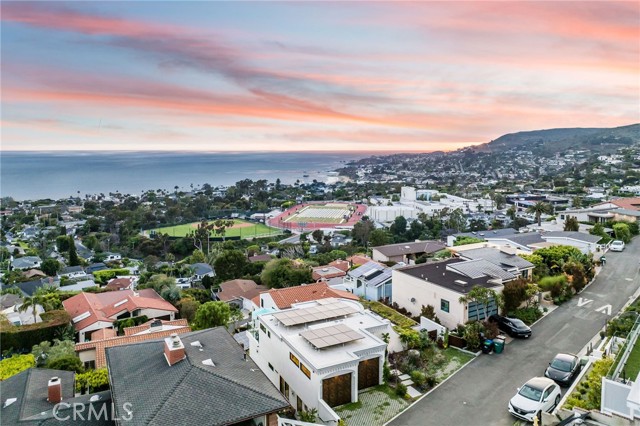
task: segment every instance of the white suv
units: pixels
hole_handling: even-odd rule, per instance
[[[625,243],[624,242],[619,240],[616,240],[612,242],[610,246],[610,250],[615,252],[619,252],[623,251],[625,247]]]

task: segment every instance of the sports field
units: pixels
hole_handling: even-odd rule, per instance
[[[347,221],[352,212],[349,205],[345,204],[327,203],[329,204],[317,204],[305,206],[299,210],[295,211],[282,221],[286,223],[299,223],[304,222],[334,224],[339,224]]]
[[[270,227],[263,224],[236,219],[234,219],[234,226],[226,229],[224,236],[225,238],[234,237],[246,238],[263,237],[281,234],[281,230],[276,228]],[[183,237],[197,228],[200,222],[195,222],[193,223],[160,228],[152,230],[158,233],[165,233],[172,237]],[[222,236],[213,232],[211,234],[212,238],[221,238]]]

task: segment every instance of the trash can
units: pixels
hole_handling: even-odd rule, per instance
[[[492,351],[493,347],[493,340],[489,339],[485,339],[482,346],[482,352],[486,354],[488,354]]]
[[[493,340],[494,348],[494,352],[497,354],[499,354],[503,352],[505,343],[505,340],[500,338],[497,338]]]

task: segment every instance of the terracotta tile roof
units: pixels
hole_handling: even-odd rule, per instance
[[[147,330],[151,328],[151,324],[158,320],[152,320],[145,323],[137,326],[128,327],[124,328],[124,332],[125,336],[134,335]],[[188,321],[185,319],[180,319],[176,320],[169,321],[165,320],[160,320],[163,326],[167,325],[174,326],[188,326]]]
[[[635,197],[631,198],[621,198],[609,201],[612,203],[624,209],[640,211],[640,197]]]
[[[320,266],[312,268],[312,280],[328,279],[345,276],[346,272],[336,267],[328,265]]]
[[[328,298],[342,298],[354,300],[360,300],[357,296],[347,291],[337,290],[332,288],[326,282],[311,284],[285,288],[279,289],[272,289],[267,292],[262,292],[270,295],[279,309],[285,309],[291,307],[292,304],[297,303],[311,301]],[[257,303],[253,300],[256,305],[260,307],[260,301],[258,295]]]
[[[251,263],[260,262],[267,262],[273,259],[270,255],[266,254],[258,254],[260,255],[255,255],[251,257],[248,258],[248,259]]]
[[[229,301],[240,298],[252,299],[254,297],[258,295],[262,292],[268,289],[266,286],[256,284],[253,280],[236,279],[220,283],[220,291],[215,295],[222,301]]]
[[[148,308],[161,310],[171,312],[178,312],[176,308],[157,294],[154,289],[141,289],[135,297],[133,290],[114,291],[96,294],[83,292],[64,301],[63,302],[64,309],[74,318],[88,312],[89,316],[74,324],[75,330],[81,330],[97,321],[113,322],[118,314],[125,311],[131,312],[137,309],[143,309]]]
[[[91,340],[93,341],[106,339],[116,337],[116,332],[114,329],[110,328],[104,328],[96,331],[91,334]]]
[[[366,256],[362,255],[355,255],[348,258],[347,257],[347,261],[351,263],[351,265],[356,266],[363,265],[370,261],[372,261],[372,259]]]
[[[177,328],[144,334],[127,336],[120,336],[99,340],[94,340],[90,342],[79,343],[75,345],[75,350],[77,353],[95,349],[95,369],[106,367],[106,363],[105,348],[141,342],[148,340],[163,338],[167,337],[174,333],[180,334],[192,331],[187,325],[186,327]]]
[[[30,269],[30,270],[23,272],[23,274],[26,278],[41,277],[46,277],[46,274],[40,270],[36,269]]]
[[[113,290],[122,290],[130,288],[133,281],[131,278],[115,278],[110,281],[105,287],[105,288]]]
[[[330,266],[332,266],[346,272],[350,269],[350,262],[347,260],[338,259],[328,264]]]

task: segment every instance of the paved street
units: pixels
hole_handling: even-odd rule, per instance
[[[528,340],[515,340],[507,346],[502,354],[481,355],[453,377],[389,424],[393,426],[449,425],[453,426],[478,425],[512,425],[518,421],[507,412],[508,401],[525,381],[535,376],[542,376],[549,361],[558,352],[579,352],[590,339],[600,331],[607,318],[607,305],[611,305],[611,314],[617,313],[640,285],[640,238],[636,238],[634,242],[626,247],[625,251],[620,253],[607,253],[607,263],[592,285],[570,301],[556,309],[533,327],[533,336]]]

